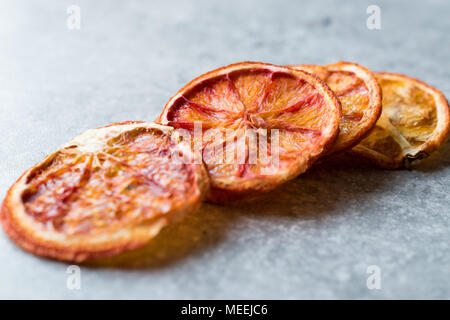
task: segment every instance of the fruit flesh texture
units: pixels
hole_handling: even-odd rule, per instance
[[[312,65],[300,66],[301,69],[314,73],[329,86],[341,102],[342,112],[342,117],[339,126],[339,134],[335,144],[327,154],[341,151],[354,145],[358,140],[361,135],[361,129],[365,131],[367,123],[373,115],[373,111],[368,108],[370,101],[368,88],[364,81],[353,72],[340,70],[330,70],[325,67]]]
[[[373,132],[358,145],[355,149],[362,148],[367,148],[377,153],[390,159],[402,158],[408,154],[414,156],[416,152],[415,150],[428,141],[436,127],[437,121],[437,111],[435,101],[431,94],[423,90],[411,81],[386,78],[381,75],[376,75],[377,80],[382,88],[383,94],[382,113],[374,128]]]
[[[22,195],[25,212],[46,228],[69,235],[84,234],[95,234],[117,230],[123,227],[138,225],[176,210],[190,194],[195,180],[193,172],[184,164],[166,160],[172,149],[170,138],[157,131],[140,128],[123,133],[119,136],[108,141],[105,147],[94,152],[83,152],[74,145],[61,149],[48,161],[35,169],[28,178],[27,186]]]
[[[354,73],[345,71],[331,71],[330,74],[326,80],[326,82],[340,100],[342,108],[342,116],[340,124],[340,133],[336,142],[336,145],[345,144],[352,140],[354,133],[358,132],[358,129],[367,111],[367,107],[370,102],[368,89],[363,80],[357,77]]]
[[[237,181],[261,176],[261,172],[264,167],[266,173],[271,171],[270,157],[271,153],[271,129],[278,129],[279,135],[279,162],[280,168],[288,170],[296,158],[300,157],[304,153],[314,149],[317,141],[321,139],[321,128],[327,120],[324,98],[317,89],[305,81],[297,78],[288,73],[257,69],[253,70],[236,71],[207,80],[201,83],[185,93],[181,98],[174,102],[167,114],[168,125],[193,131],[194,121],[201,121],[203,130],[213,128],[219,131],[210,139],[203,139],[203,156],[214,186],[217,178],[232,176]],[[236,156],[231,163],[225,161],[226,156],[220,150],[214,154],[205,149],[211,150],[215,142],[212,138],[222,135],[224,144],[232,149],[243,135],[245,129],[267,130],[267,153],[270,163],[261,161],[259,157],[253,163],[249,163],[249,148],[247,139],[245,147],[245,163],[238,163]],[[221,138],[218,144],[222,144]]]

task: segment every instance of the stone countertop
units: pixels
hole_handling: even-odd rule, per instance
[[[450,1],[376,1],[381,10],[381,30],[368,30],[366,8],[375,1],[181,1],[11,1],[0,2],[0,125],[2,132],[0,167],[0,191],[1,197],[22,172],[73,136],[87,129],[125,120],[153,120],[171,95],[191,79],[208,70],[242,60],[264,61],[276,64],[329,63],[339,60],[355,61],[372,69],[403,73],[424,80],[450,96],[449,66],[450,38]],[[146,248],[116,258],[81,266],[81,290],[69,290],[66,286],[68,264],[41,259],[22,251],[0,231],[0,298],[116,298],[120,299],[221,298],[285,299],[312,298],[450,298],[450,147],[449,142],[414,170],[383,171],[353,159],[339,159],[318,165],[299,178],[253,203],[228,206],[205,205],[200,212],[165,230]],[[81,29],[67,29],[67,7],[77,4],[81,10]],[[369,290],[366,284],[370,264],[381,269],[381,290]]]

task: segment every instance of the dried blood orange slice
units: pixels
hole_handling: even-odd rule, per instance
[[[404,75],[381,72],[383,73],[374,73],[383,91],[382,113],[372,133],[352,149],[352,153],[362,155],[374,161],[383,168],[397,168],[403,166],[407,167],[415,160],[419,160],[427,156],[445,142],[449,132],[449,106],[442,92],[419,80]]]
[[[207,174],[203,166],[194,164],[190,147],[183,143],[178,143],[173,128],[150,123],[136,122],[126,122],[84,132],[25,172],[9,190],[2,206],[1,220],[6,233],[21,247],[35,254],[60,260],[79,262],[89,258],[110,256],[128,250],[143,246],[158,233],[160,229],[180,216],[197,208],[208,187]]]
[[[314,75],[284,67],[255,62],[240,62],[206,73],[191,81],[169,100],[156,122],[185,130],[194,137],[193,142],[201,145],[201,152],[211,180],[211,191],[207,199],[213,202],[222,202],[238,198],[245,194],[252,194],[270,190],[305,171],[334,141],[337,135],[339,121],[341,114],[340,103],[328,87]],[[200,140],[195,134],[195,126],[201,122],[202,134]],[[239,157],[237,151],[230,156],[229,150],[240,150]]]
[[[341,61],[336,63],[324,66],[318,65],[304,65],[292,66],[295,68],[316,74],[320,78],[332,89],[341,102],[342,110],[342,118],[340,124],[340,130],[338,138],[335,144],[327,153],[327,155],[343,151],[352,147],[359,143],[364,137],[368,135],[379,117],[381,113],[381,89],[371,71],[364,67],[355,63]]]

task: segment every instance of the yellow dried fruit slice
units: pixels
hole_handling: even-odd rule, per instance
[[[380,72],[375,75],[383,91],[382,113],[371,134],[360,142],[351,152],[363,156],[372,160],[381,167],[390,168],[408,167],[412,162],[425,158],[438,148],[447,138],[449,131],[449,105],[441,91],[419,80],[404,75]]]

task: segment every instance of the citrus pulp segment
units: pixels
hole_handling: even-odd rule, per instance
[[[412,162],[427,157],[446,140],[449,130],[449,106],[442,92],[419,80],[404,75],[381,72],[375,74],[383,92],[382,113],[372,133],[352,149],[352,153],[356,153],[372,160],[383,168],[396,168],[404,166],[408,167]]]

